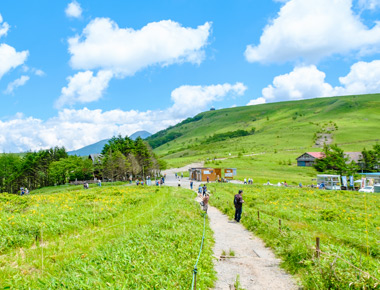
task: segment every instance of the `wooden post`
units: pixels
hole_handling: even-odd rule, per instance
[[[260,221],[260,214],[259,210],[257,211],[258,221]]]
[[[43,265],[44,258],[43,253],[43,230],[41,226],[41,236],[40,245],[42,252],[42,257],[41,261],[42,265],[41,270],[43,274],[44,263]]]
[[[320,238],[318,237],[316,237],[316,255],[318,259],[320,256]]]
[[[281,230],[281,219],[279,219],[279,230],[281,233],[282,228]]]

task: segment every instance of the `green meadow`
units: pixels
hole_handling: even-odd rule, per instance
[[[202,236],[204,219],[198,205],[194,201],[190,191],[182,189],[163,187],[110,186],[85,190],[80,187],[59,187],[45,188],[30,195],[21,197],[7,194],[0,195],[0,288],[21,289],[63,288],[78,289],[108,288],[121,289],[190,289],[193,268],[197,258]],[[198,284],[201,289],[212,287],[215,276],[212,263],[212,248],[213,242],[211,230],[206,222],[206,240],[198,267]]]
[[[262,238],[283,260],[282,266],[301,280],[303,286],[307,289],[375,289],[379,287],[380,277],[380,202],[378,195],[344,191],[329,191],[303,188],[299,189],[269,186],[221,184],[210,184],[211,196],[210,203],[233,219],[234,215],[233,202],[234,195],[240,189],[244,190],[243,196],[244,200],[242,222],[246,228]],[[320,248],[322,252],[318,259],[316,255],[316,237],[320,237]],[[281,218],[281,229],[279,222]]]

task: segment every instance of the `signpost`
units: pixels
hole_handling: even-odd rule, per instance
[[[236,175],[236,168],[225,168],[224,171],[224,175],[225,179],[230,179],[232,180],[234,175],[235,177]]]

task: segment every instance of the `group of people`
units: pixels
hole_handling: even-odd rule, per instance
[[[23,188],[23,186],[20,190],[20,195],[25,195],[29,194],[29,192],[28,188]]]
[[[208,209],[209,198],[209,196],[210,198],[208,190],[207,192],[207,187],[205,183],[202,187],[201,183],[198,188],[198,195],[201,199],[200,205],[202,206],[203,212],[204,210],[207,214]]]
[[[175,173],[176,180],[177,178],[180,179],[181,178],[182,179],[183,177],[183,173],[179,174]]]
[[[253,179],[249,178],[248,177],[248,182],[246,178],[244,178],[244,184],[253,184]]]

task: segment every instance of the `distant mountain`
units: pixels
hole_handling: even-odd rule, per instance
[[[69,155],[86,156],[92,154],[100,154],[105,144],[107,144],[110,139],[105,139],[98,142],[84,147],[77,150],[71,151],[68,152]],[[138,131],[129,136],[134,141],[137,137],[141,137],[143,139],[144,139],[152,135],[152,134],[146,131]]]
[[[144,139],[152,135],[152,134],[146,131],[138,131],[129,136],[132,140],[134,140],[138,137],[142,137],[140,138]]]
[[[105,144],[107,144],[110,139],[105,139],[98,142],[84,147],[77,150],[71,151],[68,152],[69,155],[86,156],[92,154],[100,154]]]

